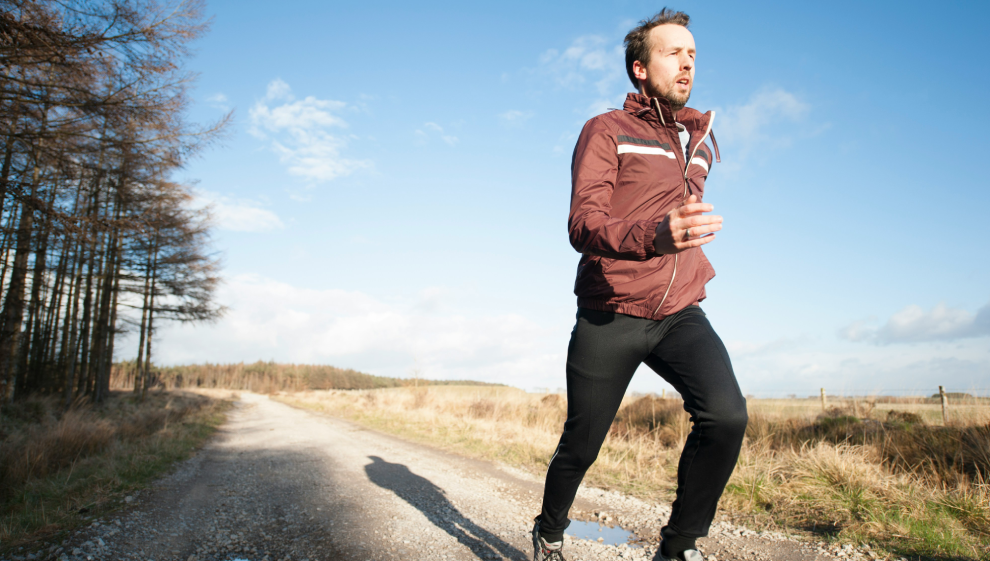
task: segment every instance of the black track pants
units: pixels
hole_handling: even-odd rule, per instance
[[[569,522],[567,515],[585,473],[596,459],[634,372],[643,361],[679,392],[693,424],[678,465],[677,489],[670,519],[663,532],[665,537],[691,540],[707,535],[718,502],[737,460],[748,419],[745,400],[736,381],[725,347],[698,306],[689,307],[660,321],[580,308],[569,345],[566,365],[568,410],[564,430],[547,472],[540,526],[540,534],[549,541],[559,541]]]

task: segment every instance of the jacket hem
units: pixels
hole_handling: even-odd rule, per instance
[[[578,297],[577,304],[578,307],[597,311],[618,313],[646,319],[657,320],[662,319],[666,316],[653,316],[653,310],[639,305],[624,303],[613,303],[606,301],[583,298]]]
[[[701,300],[705,299],[704,294],[702,297],[696,300],[687,306],[669,314],[661,315],[654,315],[652,310],[639,305],[624,303],[613,303],[606,301],[582,298],[577,298],[577,307],[604,312],[618,313],[631,316],[658,321],[675,314],[690,306],[699,306]]]

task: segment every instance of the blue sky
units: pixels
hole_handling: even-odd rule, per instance
[[[565,350],[575,312],[573,281],[577,258],[566,236],[570,154],[584,121],[610,107],[620,107],[630,87],[623,65],[622,38],[635,23],[663,5],[636,1],[549,3],[290,3],[211,1],[214,23],[189,65],[199,74],[192,117],[205,123],[233,108],[236,117],[227,142],[194,160],[181,176],[198,181],[199,201],[213,205],[226,282],[219,299],[232,310],[216,325],[164,327],[156,355],[162,363],[279,361],[333,364],[383,375],[481,379],[525,387],[563,387]],[[831,393],[902,392],[990,388],[990,225],[982,215],[990,200],[979,155],[988,149],[988,37],[979,26],[990,13],[986,4],[846,3],[687,2],[671,6],[690,13],[699,55],[691,107],[717,112],[714,128],[723,158],[708,177],[706,198],[725,219],[724,231],[705,249],[717,272],[703,306],[728,347],[743,390],[754,395],[809,395],[824,385]],[[666,385],[644,366],[631,389],[657,392]]]

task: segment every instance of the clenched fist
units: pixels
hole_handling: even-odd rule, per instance
[[[714,233],[722,229],[723,217],[716,215],[704,215],[703,213],[712,211],[714,207],[710,204],[698,202],[697,195],[691,195],[680,206],[669,212],[662,222],[657,225],[654,243],[654,250],[656,254],[672,254],[709,243],[715,239]]]

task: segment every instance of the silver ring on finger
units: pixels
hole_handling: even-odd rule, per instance
[[[689,240],[691,237],[690,228],[687,228],[685,232],[685,240]]]

